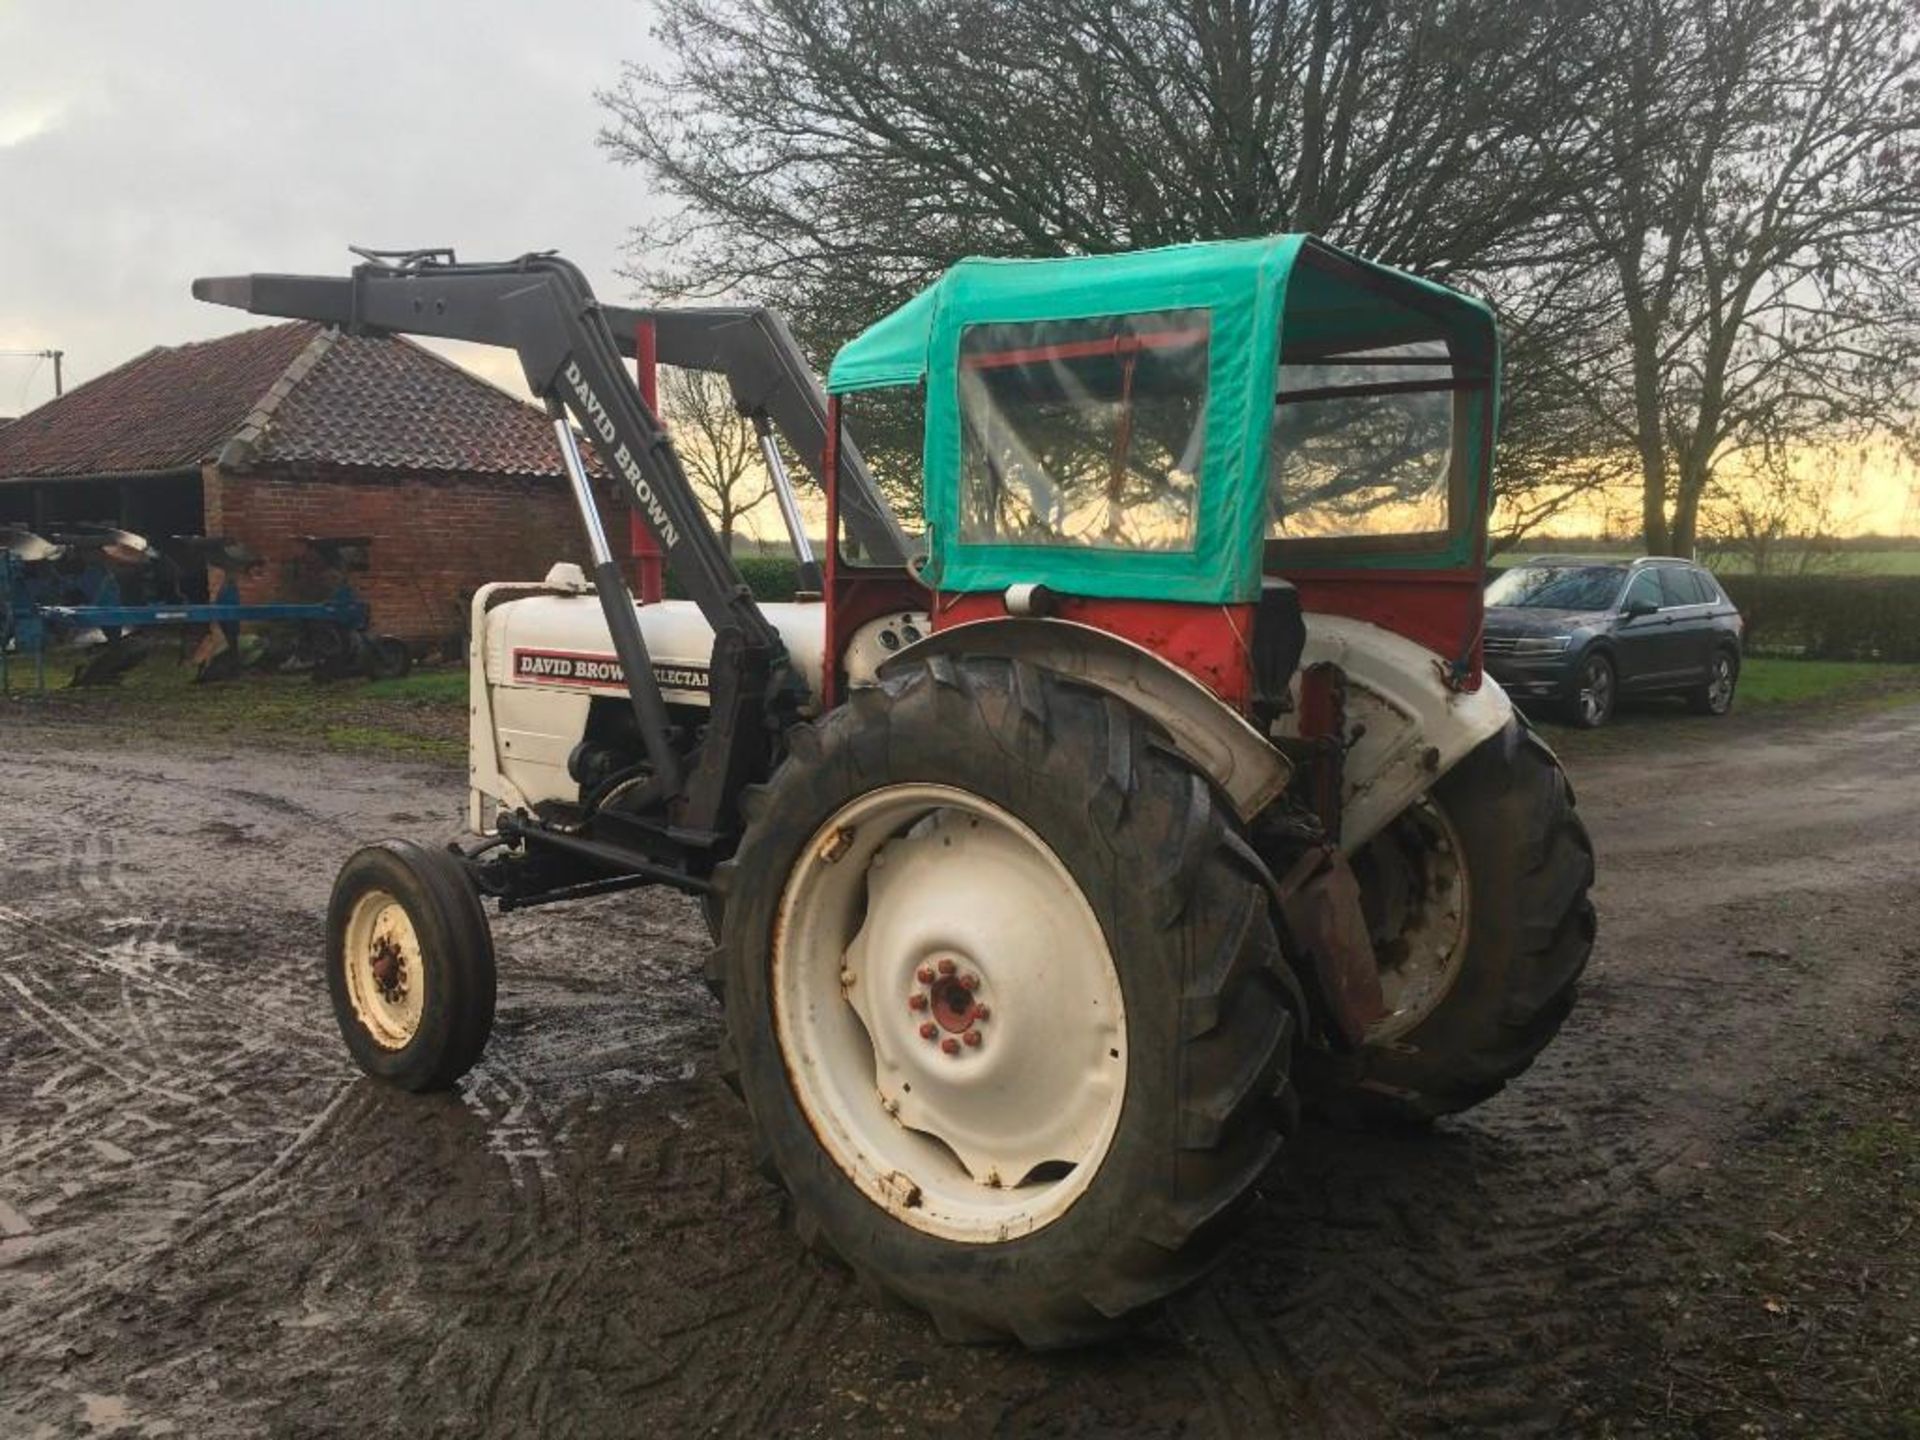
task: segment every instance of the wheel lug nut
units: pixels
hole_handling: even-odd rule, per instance
[[[936,973],[933,967],[928,965],[922,965],[917,972],[917,979],[924,984],[930,984],[936,979]]]
[[[950,976],[954,974],[957,967],[954,961],[950,958],[943,958],[937,962],[938,973],[942,976]]]
[[[921,1037],[930,1041],[936,1037],[938,1028],[932,1021],[925,1021],[918,1027]]]
[[[968,1029],[961,1038],[967,1047],[979,1047],[982,1038],[977,1029]]]
[[[950,1036],[941,1041],[941,1050],[950,1056],[957,1055],[961,1047],[959,1041]]]
[[[983,1004],[975,1007],[974,1014],[974,1018],[976,1022],[984,1022],[991,1018],[991,1010],[989,1006]]]
[[[908,997],[907,1002],[910,1010],[917,1011],[925,1011],[928,1007],[928,999],[924,994],[914,993]]]
[[[978,976],[971,973],[965,973],[958,976],[958,983],[965,990],[972,991],[978,988],[979,982]]]

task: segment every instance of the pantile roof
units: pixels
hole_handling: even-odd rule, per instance
[[[151,350],[0,428],[0,479],[146,473],[191,468],[215,460],[236,467],[314,463],[383,470],[540,476],[563,474],[549,424],[541,412],[410,340],[348,337],[306,321],[250,330],[213,340]]]

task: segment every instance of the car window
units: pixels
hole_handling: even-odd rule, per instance
[[[1658,569],[1665,606],[1689,606],[1705,603],[1697,578],[1691,571],[1679,566],[1663,566]]]
[[[1703,570],[1696,569],[1689,572],[1694,583],[1701,593],[1701,603],[1720,604],[1724,602],[1724,596],[1717,583],[1710,573]]]
[[[1624,607],[1630,607],[1638,603],[1643,603],[1658,609],[1666,604],[1662,589],[1658,570],[1648,569],[1637,574],[1629,587],[1623,602]]]

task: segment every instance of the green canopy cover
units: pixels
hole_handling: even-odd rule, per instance
[[[1492,378],[1498,360],[1494,318],[1484,305],[1445,287],[1360,259],[1310,236],[1290,235],[1250,240],[1199,243],[1131,253],[1033,260],[967,259],[839,350],[830,368],[828,390],[838,395],[878,388],[926,385],[925,501],[932,538],[931,580],[944,590],[992,590],[1024,579],[1076,594],[1212,602],[1247,602],[1259,596],[1274,397],[1282,348],[1289,358],[1361,351],[1437,336],[1446,340],[1459,374]],[[1207,380],[1195,537],[1189,548],[1130,549],[959,542],[963,429],[960,366],[963,335],[970,327],[1192,310],[1207,311]],[[1450,550],[1400,563],[1432,566],[1461,563]],[[1487,436],[1469,437],[1477,473],[1485,472]]]

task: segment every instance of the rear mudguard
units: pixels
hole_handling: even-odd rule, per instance
[[[1346,752],[1340,846],[1351,854],[1477,746],[1504,726],[1513,709],[1504,692],[1489,678],[1473,694],[1451,691],[1442,680],[1439,658],[1419,644],[1370,623],[1309,612],[1302,668],[1326,661],[1340,666],[1347,678]],[[1150,651],[1100,630],[1067,621],[1008,617],[945,628],[895,655],[881,669],[882,676],[940,654],[998,654],[1025,660],[1116,695],[1160,724],[1178,750],[1218,785],[1246,821],[1278,796],[1291,778],[1290,764],[1244,718],[1191,676]],[[1297,734],[1297,707],[1276,725],[1277,735]]]
[[[1443,680],[1442,663],[1429,649],[1379,626],[1344,617],[1309,612],[1306,617],[1307,641],[1299,669],[1320,663],[1336,664],[1346,676],[1345,752],[1339,844],[1352,854],[1485,740],[1500,731],[1514,712],[1509,698],[1489,676],[1472,692],[1452,691]],[[1298,706],[1275,726],[1278,735],[1297,735]]]
[[[1321,999],[1324,1016],[1341,1043],[1357,1046],[1382,1012],[1379,973],[1355,878],[1345,859],[1508,720],[1512,706],[1491,680],[1473,695],[1449,690],[1438,657],[1423,647],[1374,625],[1339,617],[1309,614],[1301,672],[1314,663],[1333,663],[1345,673],[1343,806],[1338,847],[1314,846],[1282,877],[1268,879],[1287,928],[1292,956]],[[1212,779],[1247,822],[1281,794],[1293,775],[1288,759],[1240,715],[1192,677],[1155,654],[1103,631],[1060,620],[1011,618],[978,621],[945,629],[896,654],[878,669],[880,677],[945,654],[999,655],[1037,665],[1111,694],[1155,720],[1183,756]],[[1295,707],[1275,729],[1281,735],[1297,725],[1299,674],[1295,674]]]
[[[1213,780],[1245,822],[1283,793],[1293,773],[1290,763],[1244,718],[1193,677],[1143,647],[1096,628],[1065,620],[1010,617],[969,622],[943,629],[896,654],[878,669],[881,679],[940,655],[1000,656],[1029,663],[1116,696],[1162,727],[1177,751]]]

